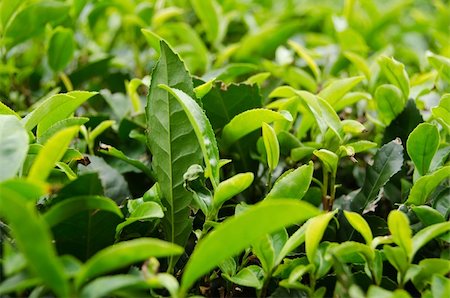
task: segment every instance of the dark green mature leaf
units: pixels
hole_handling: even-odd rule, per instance
[[[165,42],[161,41],[161,53],[159,61],[153,71],[151,84],[146,109],[148,133],[147,137],[150,149],[153,156],[152,165],[163,194],[163,204],[167,210],[162,221],[167,240],[179,244],[184,245],[191,231],[191,222],[189,218],[189,205],[193,196],[183,188],[183,175],[191,164],[201,164],[202,160],[201,148],[198,143],[196,134],[181,104],[167,91],[158,87],[161,84],[181,90],[193,98],[195,98],[192,81],[183,63]]]
[[[184,250],[177,245],[157,239],[147,238],[138,239],[122,242],[104,249],[96,254],[85,263],[77,275],[75,281],[76,286],[79,287],[88,280],[96,276],[145,260],[151,257],[162,257],[181,254]]]
[[[109,198],[100,196],[77,196],[63,201],[55,205],[49,210],[44,214],[44,218],[48,225],[52,227],[63,221],[68,218],[81,211],[93,209],[98,209],[114,213],[120,217],[123,217],[122,213],[114,201]]]
[[[401,169],[403,162],[403,148],[401,144],[398,140],[394,140],[385,145],[379,150],[375,156],[373,165],[368,168],[366,172],[366,177],[362,188],[353,199],[350,204],[350,210],[361,213],[377,196],[380,190],[393,175]]]
[[[429,168],[433,158],[435,154],[439,147],[440,139],[438,128],[434,125],[427,123],[422,123],[415,128],[411,133],[408,138],[406,145],[408,154],[413,162],[420,175],[424,175],[427,174]]]
[[[19,119],[12,115],[0,115],[0,181],[6,180],[15,176],[21,167],[26,157],[28,149],[28,134],[21,124]]]
[[[69,296],[69,285],[63,270],[62,264],[58,260],[54,246],[52,244],[52,237],[48,227],[42,217],[38,216],[33,203],[19,192],[12,188],[3,187],[0,192],[0,213],[2,217],[5,217],[10,226],[18,247],[27,259],[28,265],[36,276],[40,277],[48,287],[52,289],[58,296],[65,297]]]
[[[74,32],[69,28],[57,27],[53,33],[49,41],[47,53],[48,58],[48,62],[53,71],[57,72],[63,70],[68,64],[72,59],[74,54],[75,48]]]
[[[181,287],[181,292],[186,293],[195,281],[226,259],[238,253],[245,248],[256,242],[264,235],[269,234],[294,223],[298,223],[318,214],[318,210],[307,203],[295,200],[285,200],[281,199],[277,200],[264,201],[252,207],[240,214],[226,220],[213,231],[200,241],[196,247],[187,264],[183,275]]]
[[[69,4],[56,1],[43,1],[28,5],[16,15],[9,25],[5,28],[5,37],[8,42],[8,47],[10,48],[39,34],[44,31],[45,25],[46,23],[56,24],[65,19],[69,10]]]
[[[166,85],[160,85],[161,88],[167,91],[177,99],[186,114],[197,137],[198,143],[200,146],[203,154],[203,158],[206,166],[205,177],[210,177],[214,188],[219,183],[220,177],[220,168],[219,164],[220,158],[216,138],[211,125],[203,110],[201,108],[194,100],[181,90],[170,87]]]
[[[230,122],[232,118],[242,112],[255,108],[261,107],[262,101],[258,86],[257,85],[235,84],[231,84],[222,89],[222,82],[216,82],[212,89],[202,100],[206,114],[212,125],[215,130],[222,129],[226,124]]]

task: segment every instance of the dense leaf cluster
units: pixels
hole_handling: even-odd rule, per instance
[[[212,297],[448,297],[450,293],[450,211],[450,53],[449,34],[450,7],[446,1],[370,0],[331,1],[291,0],[244,1],[232,0],[103,1],[99,0],[49,1],[1,0],[0,11],[0,297],[185,297],[193,295]]]

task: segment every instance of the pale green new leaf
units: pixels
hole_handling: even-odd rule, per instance
[[[141,238],[122,242],[106,248],[100,251],[90,258],[82,267],[75,279],[75,284],[78,288],[88,280],[96,276],[128,266],[137,262],[142,262],[151,257],[165,257],[173,255],[178,255],[182,253],[184,249],[177,245],[157,239],[147,238]]]
[[[388,226],[392,236],[394,242],[403,249],[405,253],[408,257],[412,256],[413,243],[412,240],[412,232],[409,223],[408,217],[402,212],[397,210],[392,210],[388,216]]]
[[[190,1],[195,12],[199,18],[206,33],[209,42],[216,46],[220,45],[221,42],[225,35],[227,27],[224,19],[222,13],[220,5],[214,0],[190,0]]]
[[[97,209],[107,211],[114,213],[120,217],[123,217],[122,213],[116,203],[111,199],[106,197],[100,196],[79,196],[75,197],[72,197],[63,201],[58,203],[45,212],[43,216],[45,220],[50,227],[55,226],[63,221],[68,218],[82,211],[87,210],[93,210]]]
[[[314,60],[309,54],[305,48],[299,44],[289,39],[288,43],[291,48],[293,48],[296,53],[304,60],[313,73],[315,77],[318,82],[321,80],[321,72],[319,68]]]
[[[18,118],[12,115],[0,115],[0,181],[2,181],[14,177],[22,166],[27,154],[28,148],[28,135],[26,131],[23,127]]]
[[[442,222],[444,223],[440,223],[429,226],[421,230],[414,235],[412,239],[412,244],[411,259],[417,252],[417,251],[430,241],[440,235],[449,231],[450,231],[450,222]]]
[[[403,110],[405,106],[406,101],[402,94],[400,89],[396,85],[385,84],[378,87],[375,92],[374,98],[377,105],[377,111],[381,121],[386,125],[389,125]]]
[[[261,267],[260,267],[256,265],[251,265],[249,266],[244,268],[235,275],[230,277],[230,276],[225,275],[226,278],[233,283],[243,286],[248,287],[254,288],[259,290],[263,287],[263,283],[264,273]]]
[[[45,182],[52,169],[55,167],[56,162],[60,161],[74,137],[78,132],[78,127],[70,127],[59,131],[51,137],[39,152],[36,157],[34,161],[28,174],[28,179],[34,181],[40,181]]]
[[[89,121],[89,118],[83,117],[71,117],[58,121],[51,126],[41,135],[37,138],[38,143],[43,144],[47,142],[49,138],[55,134],[57,132],[65,128],[67,128],[73,126],[80,126],[84,124]]]
[[[434,125],[427,123],[421,123],[412,131],[408,138],[406,145],[407,151],[420,175],[426,175],[429,169],[432,160],[439,146],[440,138],[438,128]]]
[[[347,219],[354,229],[357,231],[362,235],[366,242],[366,244],[370,246],[371,243],[373,239],[373,235],[369,225],[368,224],[364,218],[359,214],[355,212],[344,211],[344,214]]]
[[[408,198],[406,202],[408,204],[420,205],[425,204],[428,198],[432,192],[444,179],[448,179],[450,176],[450,166],[446,166],[437,170],[430,174],[421,177],[414,183],[412,187]]]
[[[270,170],[271,171],[273,171],[277,166],[279,161],[280,153],[280,147],[278,141],[277,136],[274,129],[271,126],[264,122],[263,124],[262,122],[262,135],[265,149],[267,157],[267,163]]]
[[[338,102],[341,99],[352,89],[362,81],[365,78],[361,76],[356,76],[358,77],[353,77],[335,80],[333,81],[321,91],[318,95],[320,97],[327,101],[330,105],[334,107]]]
[[[266,109],[252,109],[241,113],[237,115],[223,128],[222,137],[222,141],[224,146],[228,147],[239,139],[251,132],[261,127],[263,122],[268,123],[280,120],[285,120],[292,121],[292,116],[288,113],[281,113]]]
[[[48,46],[47,53],[48,62],[52,70],[56,72],[61,71],[66,67],[73,58],[75,50],[75,46],[74,32],[70,28],[57,27],[54,31],[50,38]]]
[[[404,65],[393,58],[391,58],[384,56],[378,58],[378,62],[384,74],[391,84],[396,85],[401,90],[404,97],[405,101],[409,98],[410,86],[409,78]]]
[[[314,264],[314,261],[319,244],[328,225],[329,221],[333,218],[337,211],[338,210],[319,215],[309,220],[308,223],[305,234],[305,242],[306,254],[308,259],[311,264]]]
[[[117,225],[116,230],[116,239],[120,235],[121,231],[127,226],[137,221],[142,221],[157,218],[163,218],[164,214],[162,208],[158,203],[151,201],[147,202],[144,202],[136,207],[136,208],[124,222]]]
[[[277,180],[268,194],[265,199],[267,200],[270,199],[287,198],[300,200],[304,196],[310,185],[312,178],[314,167],[312,162],[309,163],[298,168]]]
[[[237,174],[226,180],[221,182],[215,190],[214,194],[213,201],[214,208],[219,209],[224,202],[238,194],[250,186],[253,181],[254,177],[253,173],[250,172],[246,173],[241,173]]]
[[[309,218],[318,214],[318,210],[307,203],[295,200],[281,200],[275,200],[265,201],[250,207],[242,213],[226,220],[205,237],[200,240],[186,265],[182,280],[181,289],[181,293],[186,293],[195,281],[229,257],[233,256],[257,241],[263,236],[295,223],[299,223]]]
[[[101,277],[96,279],[88,284],[81,290],[80,297],[83,298],[99,298],[108,296],[108,294],[121,289],[129,287],[140,288],[144,289],[150,287],[141,276],[137,276],[126,274],[120,274],[122,275],[117,275]]]

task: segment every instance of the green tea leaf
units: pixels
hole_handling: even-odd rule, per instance
[[[337,211],[338,210],[319,215],[309,220],[308,223],[305,234],[305,244],[306,254],[308,259],[311,264],[314,264],[314,261],[319,244],[328,225],[329,221],[333,218]]]
[[[0,176],[0,181],[2,181],[14,177],[20,169],[26,157],[28,149],[28,134],[21,124],[19,119],[12,115],[0,115],[0,169],[1,167]]]
[[[89,118],[83,117],[71,117],[58,121],[52,125],[41,135],[37,138],[38,143],[43,144],[47,142],[49,138],[62,129],[74,126],[78,126],[78,127],[84,124],[89,121]]]
[[[264,122],[262,124],[262,135],[265,149],[267,157],[267,163],[270,170],[271,171],[273,171],[277,166],[279,161],[280,153],[280,149],[278,141],[277,136],[274,130],[271,126]]]
[[[409,266],[408,256],[406,254],[404,250],[400,247],[392,247],[384,244],[383,248],[383,252],[387,260],[394,266],[396,270],[402,274],[405,274]]]
[[[371,72],[369,67],[367,64],[366,59],[361,56],[355,53],[351,52],[344,52],[343,55],[355,65],[364,75],[369,82],[371,78]]]
[[[198,243],[185,268],[181,285],[181,293],[186,293],[187,291],[197,279],[229,257],[233,256],[259,239],[264,235],[271,233],[291,224],[300,222],[312,216],[318,214],[317,210],[307,203],[294,200],[281,200],[265,201],[249,208],[244,212],[226,220]]]
[[[344,214],[347,219],[354,229],[360,233],[363,237],[366,243],[366,244],[370,246],[373,239],[372,231],[371,231],[370,227],[364,218],[359,214],[355,212],[344,211]]]
[[[263,123],[270,123],[279,120],[285,120],[292,121],[292,116],[289,114],[285,114],[266,109],[251,109],[235,116],[224,128],[222,134],[222,141],[225,147],[229,146],[238,140],[242,137],[255,130],[261,127]]]
[[[148,133],[147,138],[152,156],[152,165],[163,195],[163,204],[166,209],[165,216],[162,221],[165,235],[167,240],[184,246],[191,232],[191,222],[189,218],[189,205],[193,197],[183,186],[183,175],[192,164],[201,164],[202,159],[201,148],[194,130],[181,104],[167,91],[158,87],[161,84],[181,90],[190,96],[194,97],[192,81],[183,63],[164,41],[160,41],[161,53],[160,58],[152,73],[152,79],[149,92],[146,109]],[[170,267],[174,267],[173,258]]]
[[[78,133],[78,127],[70,127],[59,131],[50,138],[44,146],[39,152],[34,161],[28,174],[28,179],[31,181],[40,181],[44,182],[47,178],[57,162],[62,158],[74,136]]]
[[[339,157],[334,153],[326,149],[321,149],[313,152],[313,154],[317,156],[323,164],[325,172],[326,171],[335,174],[337,170],[339,159]]]
[[[221,42],[225,35],[227,27],[225,21],[222,17],[221,8],[219,4],[214,0],[192,0],[190,1],[195,12],[201,21],[203,28],[205,31],[208,39],[214,46],[218,46]]]
[[[225,275],[226,278],[233,283],[247,287],[249,287],[254,288],[259,290],[263,287],[263,283],[264,273],[261,267],[260,267],[256,265],[251,265],[249,266],[244,268],[235,275],[230,277],[230,276]]]
[[[272,199],[286,198],[299,200],[302,199],[309,187],[311,182],[314,168],[312,162],[309,163],[298,168],[284,176],[275,182],[271,190],[266,197],[265,200]]]
[[[78,288],[88,280],[96,276],[128,266],[137,262],[143,261],[151,257],[165,257],[173,255],[178,255],[182,253],[184,249],[177,245],[156,239],[148,238],[141,238],[137,239],[121,242],[113,246],[108,247],[102,250],[89,259],[82,267],[75,279],[75,284]]]
[[[163,210],[159,204],[155,202],[150,201],[148,202],[144,202],[138,205],[135,210],[133,210],[128,218],[121,224],[117,225],[116,230],[116,240],[123,229],[127,226],[137,221],[143,221],[156,218],[163,218],[164,216]]]
[[[372,262],[375,256],[374,255],[374,251],[368,246],[361,243],[356,242],[352,241],[345,241],[337,246],[333,248],[332,247],[331,253],[345,260],[345,258],[352,255],[353,254],[359,254],[363,255],[367,262]]]
[[[19,11],[17,15],[13,18],[9,24],[5,29],[4,34],[5,38],[10,41],[6,44],[11,48],[16,45],[27,40],[28,39],[34,37],[43,32],[46,24],[49,23],[54,25],[59,23],[67,17],[69,9],[69,4],[56,1],[44,1],[30,4],[23,9]]]
[[[12,115],[19,119],[21,119],[21,117],[13,110],[6,105],[1,101],[0,102],[0,115]]]
[[[379,150],[375,156],[373,165],[367,169],[364,183],[362,188],[352,200],[350,204],[350,210],[360,213],[376,198],[380,190],[394,174],[400,170],[403,164],[403,155],[402,157],[403,147],[397,140],[394,140],[385,145]]]
[[[237,174],[226,180],[221,182],[216,189],[214,193],[213,202],[214,208],[219,209],[225,201],[226,201],[237,195],[250,186],[253,181],[254,177],[253,173],[241,173]]]
[[[37,214],[33,203],[19,192],[9,188],[3,187],[0,193],[0,215],[6,219],[11,228],[14,238],[19,249],[24,255],[30,268],[35,275],[40,277],[48,287],[54,291],[59,297],[69,297],[69,285],[63,270],[62,264],[58,260],[54,246],[52,244],[52,236],[43,218]]]
[[[421,177],[414,183],[412,187],[408,198],[406,202],[404,202],[408,204],[421,205],[425,204],[427,200],[432,192],[442,181],[450,176],[450,166],[446,166],[441,168],[430,174]]]
[[[355,77],[347,78],[332,81],[329,85],[322,89],[318,95],[320,97],[327,101],[331,106],[335,106],[338,102],[341,99],[352,89],[362,81],[365,77],[359,76]]]
[[[445,218],[435,209],[431,207],[424,205],[422,206],[416,206],[412,207],[412,210],[424,225],[427,226],[443,222],[445,221]]]
[[[77,196],[65,200],[55,205],[46,212],[43,216],[45,220],[50,227],[55,226],[66,219],[81,211],[94,209],[98,209],[114,213],[120,217],[123,217],[122,213],[114,201],[109,198],[101,196]]]
[[[252,249],[253,253],[257,256],[260,262],[262,267],[266,273],[270,273],[274,270],[277,265],[276,261],[280,252],[288,239],[288,235],[286,229],[282,229],[274,233],[263,236],[260,240],[253,244]]]
[[[31,274],[25,272],[21,272],[8,278],[4,277],[4,278],[0,284],[0,295],[5,295],[5,294],[21,292],[29,288],[38,286],[38,285],[42,284],[42,280],[39,278],[31,276]]]
[[[429,226],[421,230],[414,235],[412,239],[412,246],[411,257],[413,257],[417,252],[417,251],[430,241],[440,235],[446,232],[450,231],[450,222],[442,222],[444,223],[440,223]]]
[[[80,295],[81,298],[99,298],[108,296],[108,294],[121,289],[132,287],[136,287],[144,289],[150,287],[141,276],[137,276],[122,274],[119,275],[99,277],[82,288]]]
[[[315,77],[318,82],[321,80],[321,73],[319,68],[314,60],[308,53],[304,47],[297,43],[289,39],[288,43],[290,47],[294,49],[294,50],[306,63],[313,73]]]
[[[401,113],[404,108],[406,102],[402,94],[400,89],[394,85],[385,84],[378,87],[375,92],[374,98],[377,105],[377,111],[381,120],[384,124],[388,125]]]
[[[405,100],[409,98],[410,86],[409,78],[404,65],[393,58],[390,58],[385,56],[381,56],[378,60],[378,62],[384,74],[389,81],[391,83],[397,86],[401,90]]]
[[[214,187],[218,184],[220,179],[219,152],[214,132],[208,119],[201,108],[194,100],[181,90],[171,88],[166,85],[159,85],[159,87],[167,91],[178,100],[179,103],[183,108],[193,128],[202,151],[206,167],[205,177],[210,177]]]
[[[434,275],[431,284],[431,289],[433,298],[443,298],[447,297],[450,292],[450,279],[448,278],[437,275]]]
[[[54,31],[49,41],[47,52],[48,62],[53,71],[58,72],[63,70],[69,63],[73,58],[75,47],[74,33],[70,28],[57,27]]]
[[[54,124],[59,121],[67,118],[84,102],[96,94],[96,92],[77,91],[73,91],[63,94],[56,94],[47,99],[43,102],[33,111],[24,118],[22,122],[27,130],[32,130],[36,125],[38,126],[37,133],[37,137],[39,137]]]
[[[432,160],[439,146],[440,140],[439,132],[436,126],[428,123],[421,123],[412,131],[408,138],[406,145],[407,151],[420,175],[426,175],[429,169]]]
[[[411,238],[412,236],[412,232],[409,223],[408,217],[402,212],[397,210],[394,210],[389,213],[388,220],[388,226],[392,236],[394,242],[404,250],[405,254],[409,257],[412,255],[413,243]]]

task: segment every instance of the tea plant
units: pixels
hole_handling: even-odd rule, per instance
[[[450,65],[448,35],[449,7],[445,1],[249,1],[27,1],[3,0],[0,4],[0,212],[1,270],[0,295],[7,297],[185,297],[190,296],[227,297],[447,297],[450,293],[449,224],[450,180]]]

